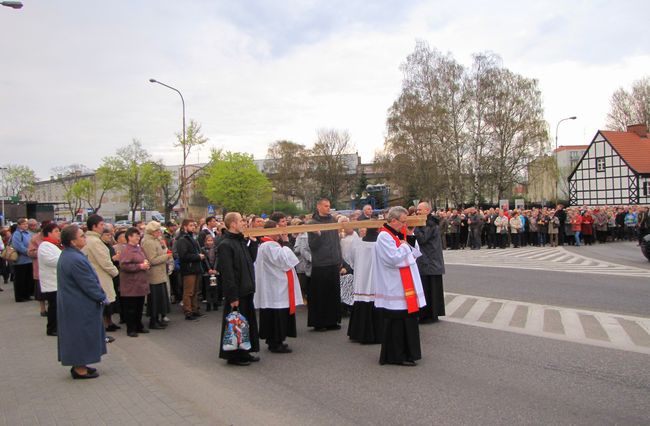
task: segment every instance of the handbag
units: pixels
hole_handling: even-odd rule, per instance
[[[5,260],[10,262],[14,262],[18,259],[19,255],[18,253],[11,245],[7,244],[0,254],[0,257]]]
[[[249,325],[247,319],[239,311],[234,310],[225,317],[226,324],[223,339],[221,343],[223,351],[233,351],[238,349],[247,350],[251,349],[249,329]]]

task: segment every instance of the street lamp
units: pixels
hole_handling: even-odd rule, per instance
[[[20,1],[2,1],[1,3],[0,1],[0,5],[8,7],[15,9],[20,9],[23,7],[23,3]]]
[[[555,154],[557,178],[555,190],[555,193],[556,203],[558,199],[558,189],[560,174],[559,166],[558,161],[558,137],[559,125],[564,121],[577,119],[576,115],[571,117],[567,117],[560,120],[558,122],[556,126],[555,141]]]
[[[182,121],[183,143],[182,141],[183,148],[183,152],[184,160],[186,157],[186,127],[185,108],[185,104],[183,96],[181,92],[177,89],[171,86],[156,80],[150,77],[149,82],[159,84],[172,90],[178,93],[181,99],[182,103]],[[185,183],[185,167],[182,167],[180,172],[181,186],[181,202],[185,209]]]

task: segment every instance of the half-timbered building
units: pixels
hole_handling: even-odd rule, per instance
[[[647,127],[643,125],[628,126],[626,132],[612,131],[598,131],[572,173],[568,176],[570,204],[595,206],[606,205],[623,205],[650,204],[650,141]]]

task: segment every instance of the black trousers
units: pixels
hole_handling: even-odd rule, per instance
[[[16,302],[21,302],[29,299],[33,294],[34,290],[33,271],[33,267],[32,263],[18,265],[14,264],[14,272],[15,276],[14,281],[14,294]]]
[[[340,292],[340,274],[338,265],[330,265],[332,266],[312,267],[312,274],[309,288],[308,301],[308,327],[322,328],[336,326],[341,320],[340,303],[341,305]]]
[[[419,316],[420,322],[426,322],[438,319],[438,316],[445,316],[445,306],[443,284],[442,279],[442,275],[420,275],[426,302],[426,306],[420,309]]]
[[[48,304],[47,319],[46,333],[57,333],[57,292],[55,291],[53,292],[49,292],[43,293],[44,297]]]
[[[420,338],[418,324],[418,313],[408,314],[406,310],[400,310],[396,311],[384,309],[384,334],[382,339],[379,364],[398,364],[405,361],[415,361],[421,359],[421,353]]]
[[[142,316],[145,297],[143,296],[137,296],[133,297],[121,296],[121,300],[123,307],[125,319],[127,327],[127,333],[143,331],[144,327],[142,323]]]
[[[450,234],[451,238],[451,249],[454,250],[458,250],[459,248],[459,234],[458,232],[454,232]]]

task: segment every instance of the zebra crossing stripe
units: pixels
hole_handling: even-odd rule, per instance
[[[444,251],[445,263],[451,265],[477,266],[499,268],[538,270],[587,274],[597,274],[636,277],[650,277],[650,270],[607,262],[570,252],[562,247],[553,248],[517,249],[512,248],[506,249],[473,251],[469,254],[463,251]]]
[[[447,293],[445,297],[447,316],[440,319],[446,321],[567,341],[628,351],[650,354],[650,318],[600,312],[556,306],[551,306],[517,301],[451,293]]]

